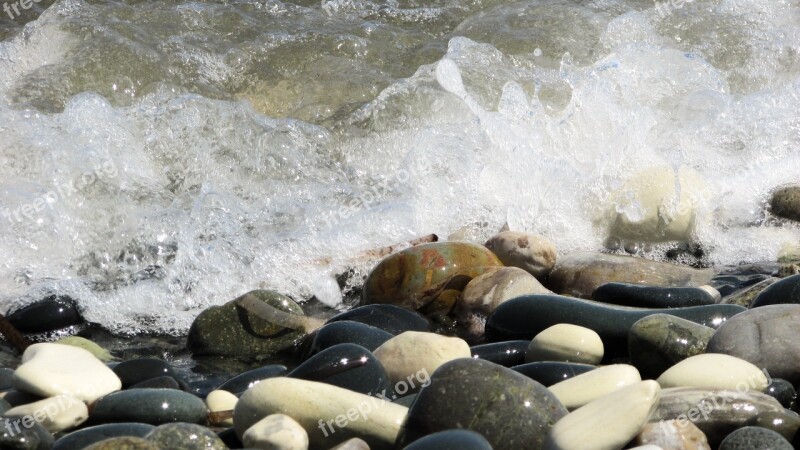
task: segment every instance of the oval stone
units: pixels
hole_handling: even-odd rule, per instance
[[[37,422],[38,422],[50,432],[53,433],[76,427],[85,421],[88,417],[88,409],[85,403],[73,397],[65,395],[58,395],[35,402],[14,407],[4,413],[8,416],[25,416],[37,418]],[[44,416],[40,421],[38,418],[40,415]]]
[[[800,304],[800,274],[796,274],[782,279],[772,284],[761,292],[753,301],[749,307],[754,308],[770,305],[781,304]]]
[[[203,423],[207,420],[207,409],[205,403],[194,395],[181,391],[169,389],[131,389],[123,391],[116,392],[103,397],[96,402],[90,414],[90,421],[95,424],[115,422],[136,422],[157,425],[174,422]]]
[[[604,396],[628,386],[638,383],[641,379],[639,372],[632,366],[624,364],[615,364],[601,367],[550,386],[548,388],[568,410],[573,410]]]
[[[330,347],[314,355],[292,371],[286,376],[290,377],[325,383],[340,387],[364,394],[373,395],[381,393],[389,389],[389,378],[386,371],[377,358],[368,350],[360,345],[345,343]]]
[[[728,354],[745,360],[761,368],[766,369],[770,376],[785,379],[795,385],[800,384],[800,348],[797,344],[797,338],[800,334],[800,305],[771,305],[748,310],[724,323],[710,340],[707,348],[707,352]]]
[[[431,384],[419,393],[416,400],[410,409],[397,443],[399,448],[430,434],[454,428],[466,427],[484,436],[495,450],[516,449],[541,449],[547,431],[568,412],[562,404],[542,385],[507,368],[485,361],[467,358],[448,362],[431,375]]]
[[[781,450],[793,450],[793,446],[782,436],[777,432],[763,428],[757,427],[744,427],[733,432],[724,439],[720,445],[718,450],[753,450],[758,449]]]
[[[23,333],[42,333],[61,329],[83,323],[83,319],[77,307],[75,300],[68,296],[52,294],[43,299],[9,313],[6,317],[16,329]]]
[[[630,331],[628,341],[628,347],[631,363],[636,366],[644,377],[655,379],[672,366],[686,358],[700,354],[704,352],[715,330],[688,320],[666,314],[654,314],[641,319],[634,323]]]
[[[382,364],[392,383],[406,382],[413,375],[422,373],[430,374],[449,361],[460,358],[471,358],[471,353],[468,344],[460,338],[443,336],[435,333],[425,333],[409,331],[394,337],[375,350],[375,356]],[[421,386],[410,387],[413,391]]]
[[[565,380],[569,379],[597,368],[597,366],[584,364],[557,362],[534,362],[511,367],[511,369],[520,373],[546,386],[550,386]]]
[[[768,385],[768,380],[765,374],[756,366],[742,359],[723,354],[706,353],[690,357],[678,363],[663,373],[657,380],[663,388],[686,387],[698,387],[737,390],[754,390],[762,393]]]
[[[601,302],[626,306],[649,308],[668,308],[698,306],[715,304],[717,299],[708,292],[713,288],[707,286],[703,288],[693,287],[664,287],[612,282],[599,286],[592,295],[592,299]],[[717,295],[720,293],[714,291]]]
[[[362,304],[393,304],[428,314],[433,313],[449,312],[458,296],[470,280],[493,267],[503,266],[499,259],[485,247],[465,242],[436,242],[411,247],[389,256],[380,262],[372,271],[365,282],[362,292]]]
[[[525,358],[525,362],[548,361],[560,361],[589,364],[596,365],[603,359],[604,350],[603,343],[599,335],[593,330],[580,326],[568,324],[556,324],[542,331],[533,338],[527,350]]]
[[[777,378],[772,378],[767,389],[763,392],[779,401],[784,408],[793,409],[797,396],[797,392],[792,384],[785,380]]]
[[[366,324],[385,331],[393,335],[396,335],[408,331],[414,331],[425,332],[430,330],[430,322],[425,317],[414,311],[398,306],[386,304],[374,304],[361,306],[341,313],[329,319],[327,323],[333,323],[339,321],[352,321]]]
[[[515,340],[513,341],[507,341],[478,345],[470,347],[471,353],[473,358],[482,359],[507,367],[518,365],[523,363],[529,345],[529,341],[523,340]]]
[[[80,450],[95,443],[111,438],[125,436],[141,437],[142,438],[155,428],[153,425],[138,423],[116,423],[108,424],[98,425],[74,431],[59,438],[51,450]]]

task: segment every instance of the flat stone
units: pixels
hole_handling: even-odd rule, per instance
[[[646,424],[636,439],[636,444],[641,445],[655,445],[666,450],[712,450],[703,432],[693,424],[689,422],[680,427],[674,419],[667,421],[662,421]]]
[[[130,389],[107,395],[96,402],[90,414],[90,420],[96,424],[114,422],[137,422],[158,425],[175,422],[198,423],[204,423],[207,419],[207,410],[204,402],[194,395],[181,391],[169,389]]]
[[[762,392],[768,387],[768,380],[765,374],[756,366],[742,359],[723,354],[708,353],[690,357],[678,363],[663,373],[657,380],[662,388],[685,387],[699,387],[734,390],[745,389]]]
[[[497,255],[504,265],[522,269],[539,279],[544,279],[555,265],[557,253],[556,248],[552,243],[542,236],[526,232],[504,231],[490,238],[484,245],[490,250]]]
[[[42,333],[61,329],[83,323],[83,319],[77,307],[75,300],[68,296],[54,294],[7,314],[6,319],[19,331],[23,333]]]
[[[88,409],[85,403],[73,397],[66,395],[58,395],[28,404],[14,407],[5,412],[5,416],[28,416],[32,417],[46,429],[50,432],[53,433],[76,427],[88,419]]]
[[[85,448],[84,450],[162,450],[161,447],[154,443],[138,437],[128,436],[124,436],[120,437],[116,437],[97,442]]]
[[[525,360],[526,362],[549,361],[561,361],[596,365],[602,360],[604,352],[603,342],[598,334],[593,330],[580,326],[568,324],[556,324],[542,331],[533,338],[527,350]]]
[[[481,435],[473,431],[460,429],[453,429],[439,432],[428,435],[420,438],[402,449],[405,450],[492,450],[493,448],[489,442]]]
[[[239,305],[234,300],[221,306],[213,306],[204,310],[196,317],[189,330],[186,347],[196,355],[211,355],[233,357],[248,360],[259,360],[292,346],[304,336],[305,332],[301,330],[291,330],[258,317]],[[285,312],[298,315],[304,315],[302,308],[288,297],[271,291],[257,290],[249,293],[273,307]]]
[[[572,378],[597,368],[597,366],[584,364],[557,362],[536,362],[523,364],[511,367],[511,369],[524,375],[540,383],[545,386],[550,386],[555,384]]]
[[[443,336],[433,333],[426,333],[409,331],[401,334],[391,339],[376,349],[374,355],[381,362],[393,384],[407,380],[409,376],[422,372],[430,374],[447,362],[460,358],[471,358],[471,352],[467,343],[460,338]],[[421,387],[417,385],[414,389]]]
[[[668,314],[708,326],[717,327],[730,317],[745,311],[742,307],[734,305],[709,305],[684,308],[658,309],[633,308],[606,304],[593,301],[555,295],[530,295],[516,298],[503,303],[488,317],[486,325],[486,337],[491,341],[519,339],[532,339],[535,335],[549,327],[561,323],[567,323],[581,326],[595,331],[602,339],[606,356],[623,356],[627,354],[629,332],[635,322],[652,314]]]
[[[470,348],[471,352],[473,358],[482,359],[488,361],[507,367],[518,365],[523,363],[529,345],[529,341],[523,340],[515,340],[511,341],[507,341],[477,345]]]
[[[285,366],[276,364],[271,364],[259,368],[244,372],[226,381],[217,388],[219,390],[224,390],[235,394],[239,394],[259,383],[261,381],[270,378],[286,375],[289,371]]]
[[[51,450],[81,450],[88,446],[106,439],[117,437],[126,436],[138,437],[142,438],[156,427],[148,424],[134,423],[116,423],[114,424],[106,424],[94,426],[77,430],[63,436],[57,440]]]
[[[327,348],[316,354],[291,371],[287,376],[289,377],[321,382],[348,389],[365,394],[373,395],[385,392],[390,388],[389,381],[389,376],[381,363],[375,355],[365,348],[355,344],[344,343]]]
[[[373,450],[392,449],[408,410],[404,407],[376,398],[327,384],[290,378],[280,377],[264,380],[248,390],[241,396],[234,411],[234,422],[237,435],[242,436],[246,430],[266,416],[278,413],[285,414],[297,421],[307,431],[309,438],[309,449],[327,449],[354,437],[358,437],[366,441]]]
[[[308,435],[303,427],[290,417],[283,414],[272,414],[262,419],[254,424],[245,431],[242,437],[242,441],[245,446],[255,448],[275,450],[306,450],[309,446],[309,440]]]
[[[467,428],[484,436],[495,450],[517,449],[524,450],[541,448],[548,430],[560,419],[566,415],[567,411],[554,395],[542,385],[507,368],[482,360],[466,358],[448,362],[431,375],[431,384],[421,391],[409,411],[396,446],[400,448],[430,434],[454,428]]]
[[[174,450],[227,450],[228,448],[216,434],[204,426],[188,423],[171,423],[158,426],[145,436],[146,440],[154,443],[160,448]]]
[[[587,252],[575,252],[561,257],[546,282],[545,286],[557,293],[590,299],[595,290],[601,285],[612,282],[658,286],[670,286],[677,287],[706,285],[713,275],[712,269],[698,269],[639,258],[619,255]]]
[[[121,382],[115,373],[89,352],[80,348],[50,343],[38,343],[28,347],[22,355],[22,363],[15,371],[13,381],[14,388],[43,397],[49,397],[61,394],[69,395],[89,403],[108,393],[121,389]]]
[[[399,306],[387,304],[372,304],[358,307],[341,313],[329,319],[327,323],[333,323],[339,321],[353,321],[369,325],[385,331],[393,335],[397,335],[407,331],[414,331],[425,332],[431,330],[430,322],[422,315],[414,311]]]
[[[208,409],[212,417],[214,412],[215,413],[230,411],[234,409],[238,399],[234,394],[224,390],[214,390],[208,394],[205,400]],[[233,427],[233,419],[230,418],[217,421],[212,425]]]
[[[568,410],[574,410],[601,397],[641,381],[640,373],[633,366],[622,364],[601,367],[553,385],[548,388]]]
[[[781,450],[793,450],[793,446],[782,436],[774,431],[758,427],[744,427],[733,432],[725,438],[719,446],[719,450],[753,450],[758,449]]]
[[[773,191],[770,203],[771,212],[776,216],[796,221],[800,221],[800,186],[794,185],[790,185],[779,188]]]
[[[544,448],[548,450],[584,450],[588,448],[603,450],[620,449],[637,435],[647,421],[652,409],[659,399],[660,386],[654,381],[646,380],[634,384],[597,399],[574,411],[559,421],[548,433]]]
[[[800,304],[800,274],[796,274],[782,279],[772,284],[766,288],[755,298],[750,306],[751,308],[764,307],[762,306],[781,304]]]
[[[654,314],[641,319],[634,323],[630,330],[628,341],[628,347],[631,363],[636,366],[644,377],[655,379],[672,366],[686,358],[700,354],[705,351],[709,341],[714,334],[715,330],[688,320],[666,314]]]
[[[770,376],[785,379],[795,385],[800,384],[800,348],[797,344],[797,337],[800,333],[800,305],[771,305],[751,309],[729,320],[723,324],[710,340],[706,352],[726,354],[740,358],[768,371]]]
[[[49,450],[53,445],[53,436],[40,424],[34,420],[29,423],[27,427],[20,417],[7,418],[2,416],[0,426],[0,448],[4,449],[25,450]]]
[[[592,299],[606,303],[635,307],[652,308],[668,308],[698,306],[716,304],[716,299],[709,286],[699,287],[664,287],[612,282],[601,285],[592,293]],[[719,297],[719,292],[713,291]]]

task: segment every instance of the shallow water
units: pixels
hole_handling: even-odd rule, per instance
[[[504,225],[544,234],[562,251],[603,249],[605,245],[639,246],[657,258],[678,241],[702,244],[707,264],[721,265],[775,259],[783,245],[800,241],[799,226],[772,219],[764,207],[773,187],[800,180],[800,1],[731,0],[672,3],[629,0],[500,2],[496,0],[366,1],[96,1],[42,1],[13,20],[0,9],[0,255],[0,303],[5,308],[29,302],[54,289],[74,295],[88,319],[118,333],[155,332],[184,333],[201,308],[225,302],[253,288],[263,287],[336,305],[343,295],[333,276],[353,265],[362,276],[375,261],[358,257],[362,252],[430,233],[446,236],[460,228],[463,236],[480,242]]]

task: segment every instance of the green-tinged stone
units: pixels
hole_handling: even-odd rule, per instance
[[[756,297],[763,291],[776,282],[781,280],[779,278],[771,277],[733,294],[723,299],[720,303],[725,304],[734,304],[749,308]]]
[[[495,450],[537,450],[543,448],[545,437],[554,424],[567,414],[567,410],[550,391],[542,385],[512,370],[487,361],[463,357],[444,364],[431,375],[431,384],[420,392],[410,409],[397,442],[398,449],[424,436],[448,429],[463,428],[478,432],[487,439]]]
[[[499,259],[485,247],[465,242],[437,242],[415,246],[394,254],[381,261],[370,274],[365,283],[362,293],[363,304],[392,304],[423,312],[427,314],[440,314],[449,312],[460,293],[471,279],[492,268],[504,266]]]
[[[128,436],[108,439],[98,442],[87,447],[83,450],[165,450],[156,444],[138,437]]]
[[[100,398],[95,404],[90,414],[90,422],[97,424],[119,422],[135,422],[156,425],[175,422],[198,423],[206,423],[208,412],[205,403],[199,398],[194,395],[182,391],[170,389],[147,389],[130,389],[113,393]]]
[[[234,300],[223,305],[211,307],[203,311],[194,321],[189,332],[187,347],[196,355],[204,355],[227,356],[251,360],[262,359],[292,346],[305,335],[305,331],[288,329],[282,326],[273,324],[252,314],[236,304]],[[271,291],[257,290],[249,292],[274,308],[293,314],[304,315],[302,308],[288,297]]]
[[[155,443],[162,448],[173,450],[225,450],[228,448],[220,438],[213,432],[207,428],[199,425],[184,423],[174,423],[159,426],[148,434],[145,439]]]
[[[644,378],[656,378],[673,365],[689,357],[703,353],[716,330],[688,320],[666,314],[654,314],[639,320],[632,325],[628,338],[628,346],[631,362],[640,372]]]
[[[88,351],[100,360],[104,362],[111,361],[115,359],[108,350],[89,340],[78,336],[69,336],[56,341],[53,343],[77,347]]]

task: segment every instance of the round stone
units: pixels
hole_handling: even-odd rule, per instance
[[[710,291],[720,294],[708,286],[700,287],[664,287],[612,282],[599,286],[592,295],[592,299],[602,302],[626,306],[652,308],[667,308],[697,306],[715,304],[716,300]]]
[[[27,426],[21,417],[2,417],[0,424],[0,448],[4,449],[25,450],[49,450],[53,445],[53,436],[40,424],[34,421]]]
[[[555,265],[557,253],[555,246],[544,237],[532,233],[509,231],[504,231],[490,238],[484,245],[489,249],[507,266],[517,267],[526,271],[540,280],[545,278]]]
[[[527,350],[525,360],[526,362],[549,361],[561,361],[596,365],[602,360],[604,352],[603,342],[598,334],[593,330],[580,326],[568,324],[558,324],[545,329],[534,337]]]
[[[792,384],[785,380],[777,378],[772,378],[767,388],[764,392],[779,401],[784,408],[791,409],[794,407],[797,396],[797,392]]]
[[[550,428],[568,412],[553,394],[540,384],[511,370],[489,362],[470,358],[453,360],[439,368],[431,377],[431,384],[420,392],[410,409],[397,442],[398,448],[407,445],[423,437],[440,431],[465,427],[484,436],[495,450],[528,449],[540,449]]]
[[[88,410],[85,403],[73,397],[66,395],[58,395],[31,403],[14,407],[5,412],[5,415],[10,416],[32,417],[36,418],[38,422],[50,432],[54,433],[76,427],[88,419]]]
[[[726,437],[719,446],[719,450],[752,450],[759,449],[782,450],[793,450],[792,445],[782,436],[777,432],[763,428],[757,427],[744,427],[733,432]]]
[[[342,320],[328,323],[315,332],[313,338],[309,352],[312,355],[335,345],[345,343],[350,343],[359,345],[370,351],[373,351],[382,344],[394,336],[393,335],[379,328],[362,323],[346,320]]]
[[[227,447],[217,435],[207,428],[199,425],[187,423],[172,423],[158,426],[147,435],[145,439],[156,444],[162,449],[181,450],[227,450]]]

